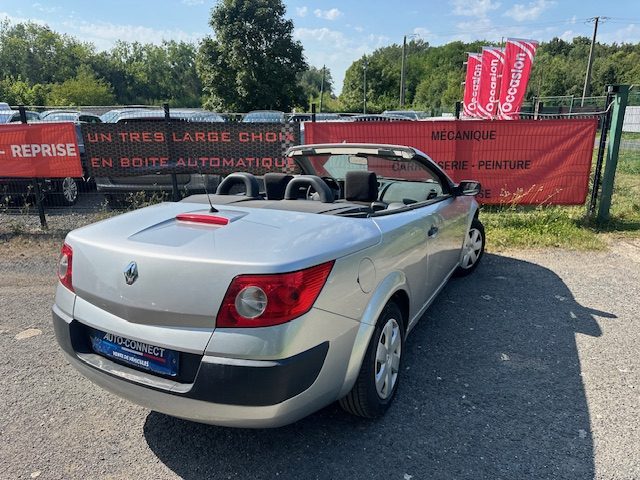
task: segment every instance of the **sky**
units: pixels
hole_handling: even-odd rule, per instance
[[[308,63],[319,68],[326,64],[334,80],[334,93],[340,94],[345,72],[353,61],[381,47],[402,43],[404,36],[415,36],[436,46],[456,40],[469,41],[478,40],[499,41],[503,38],[514,37],[546,41],[556,36],[569,41],[575,36],[592,36],[594,24],[588,20],[595,16],[606,17],[598,27],[598,42],[640,43],[640,0],[595,1],[591,0],[449,0],[365,1],[343,0],[337,1],[285,0],[287,15],[295,24],[294,37],[302,42]],[[163,39],[195,42],[213,32],[208,23],[211,9],[217,2],[213,0],[125,0],[94,1],[80,0],[0,0],[0,20],[7,19],[13,22],[31,21],[48,25],[54,30],[94,44],[97,50],[107,50],[118,40],[160,43]]]

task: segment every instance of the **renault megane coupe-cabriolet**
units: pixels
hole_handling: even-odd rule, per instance
[[[91,381],[133,402],[170,415],[205,423],[241,427],[276,427],[293,422],[337,400],[350,413],[371,418],[383,414],[393,400],[400,381],[405,339],[451,276],[472,273],[483,255],[485,238],[475,197],[481,186],[472,180],[455,184],[425,153],[402,145],[344,144],[293,146],[279,171],[257,176],[242,172],[228,174],[215,192],[143,208],[70,232],[62,247],[53,317],[57,339],[69,362]]]

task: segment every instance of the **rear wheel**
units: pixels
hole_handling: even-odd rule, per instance
[[[392,402],[397,390],[404,343],[404,330],[402,314],[398,306],[391,301],[385,307],[379,318],[354,387],[340,402],[341,407],[350,413],[367,418],[374,418],[383,415]]]
[[[479,220],[478,218],[474,218],[467,234],[463,248],[462,259],[459,266],[455,272],[456,276],[465,276],[471,274],[477,267],[484,253],[485,245],[485,232],[483,224]]]

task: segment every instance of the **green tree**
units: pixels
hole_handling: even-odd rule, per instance
[[[115,103],[115,97],[112,92],[111,86],[103,80],[97,78],[93,72],[86,66],[80,68],[76,76],[61,83],[51,85],[47,100],[48,105],[68,106],[75,105],[111,105]]]
[[[298,82],[302,91],[302,97],[299,106],[308,111],[312,102],[319,105],[320,101],[320,93],[323,88],[323,110],[327,111],[325,107],[328,101],[333,98],[333,82],[329,68],[320,69],[312,66],[298,75]],[[324,77],[324,86],[323,83],[323,75]]]
[[[61,82],[76,75],[79,67],[88,63],[94,54],[93,45],[81,42],[67,35],[63,35],[53,31],[49,27],[33,23],[18,23],[13,25],[6,20],[0,23],[0,75],[13,78],[19,78],[31,85]]]
[[[157,104],[168,101],[173,106],[192,107],[200,106],[202,87],[195,66],[196,46],[187,42],[165,41],[160,45],[118,41],[111,51],[98,54],[93,60],[92,66],[98,75],[108,80],[113,87],[116,96],[121,103],[132,104]]]
[[[6,77],[0,80],[0,99],[12,105],[44,105],[46,102],[46,96],[48,93],[48,86],[40,84],[31,85],[20,78]]]
[[[206,107],[214,109],[236,111],[270,108],[288,110],[298,102],[303,95],[296,76],[306,68],[301,43],[293,40],[293,22],[284,18],[285,8],[282,0],[221,0],[212,10],[210,22],[216,38],[205,38],[201,43],[197,59],[197,66],[204,89]]]

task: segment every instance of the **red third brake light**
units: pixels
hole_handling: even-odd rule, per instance
[[[242,275],[235,277],[227,291],[217,317],[216,326],[234,328],[272,326],[288,322],[308,312],[316,300],[326,281],[335,262],[331,261],[299,271],[281,274],[257,275]],[[243,302],[249,306],[243,309],[247,317],[241,313]]]
[[[72,291],[74,291],[72,284],[72,263],[73,253],[72,249],[69,245],[65,243],[62,247],[58,267],[58,277],[61,283],[67,288]]]
[[[200,223],[212,225],[226,225],[229,223],[229,219],[225,217],[218,216],[206,214],[199,214],[183,213],[176,216],[176,220],[183,222]]]

